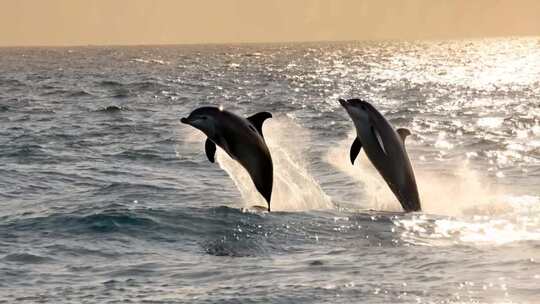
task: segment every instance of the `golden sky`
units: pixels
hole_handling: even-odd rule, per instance
[[[236,42],[319,41],[389,39],[427,39],[519,35],[540,35],[540,0],[34,0],[33,0],[0,0],[0,46],[45,45],[97,45],[211,43]]]

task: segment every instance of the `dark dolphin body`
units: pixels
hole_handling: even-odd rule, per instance
[[[186,118],[182,118],[181,122],[192,126],[200,130],[208,136],[205,146],[206,153],[209,160],[213,163],[215,158],[216,145],[220,146],[229,156],[240,163],[248,172],[257,189],[262,195],[268,203],[268,211],[270,211],[270,205],[273,182],[273,166],[271,156],[268,148],[265,142],[262,131],[262,124],[268,118],[273,116],[267,112],[261,112],[247,118],[241,117],[233,113],[214,107],[202,107],[195,110]]]
[[[347,100],[339,99],[341,105],[345,108],[352,119],[356,128],[357,136],[351,147],[350,154],[352,164],[363,146],[366,155],[384,179],[401,204],[403,208],[406,212],[417,211],[421,210],[420,200],[413,170],[409,159],[405,149],[404,142],[406,136],[410,135],[410,131],[402,128],[395,130],[390,124],[370,103],[357,99],[351,99]]]

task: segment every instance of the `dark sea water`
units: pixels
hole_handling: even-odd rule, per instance
[[[500,39],[436,42],[378,42],[147,47],[0,48],[0,303],[540,303],[540,38],[511,38]],[[264,203],[242,168],[220,151],[216,165],[205,159],[203,134],[178,120],[201,105],[216,105],[245,116],[268,110],[275,116],[264,124],[265,136],[274,160],[273,213],[262,213],[242,209]],[[413,131],[406,144],[416,175],[424,211],[406,215],[363,153],[355,167],[347,160],[354,133],[352,121],[336,100],[340,98],[362,97],[372,102],[396,127],[406,127]]]

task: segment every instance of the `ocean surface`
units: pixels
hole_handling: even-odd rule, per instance
[[[25,48],[0,48],[0,303],[540,303],[540,37],[454,41],[317,43],[132,47]],[[245,116],[266,110],[274,114],[264,125],[264,133],[274,161],[273,211],[269,213],[252,211],[251,205],[266,205],[241,167],[219,150],[216,164],[209,163],[204,152],[204,136],[197,130],[178,121],[202,105],[215,105]],[[376,106],[394,125],[412,130],[405,143],[416,174],[424,211],[406,214],[362,152],[356,165],[349,164],[349,148],[355,136],[352,121],[336,99],[362,97]]]

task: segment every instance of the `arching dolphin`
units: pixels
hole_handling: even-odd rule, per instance
[[[200,130],[208,136],[205,145],[206,154],[210,162],[214,163],[215,159],[216,145],[220,146],[229,156],[240,163],[248,172],[257,189],[267,201],[269,212],[273,182],[273,166],[271,156],[263,136],[262,129],[263,121],[273,116],[268,112],[261,112],[246,118],[241,117],[235,114],[216,107],[201,107],[190,113],[189,117],[185,118],[181,118],[181,122],[192,126]]]
[[[352,164],[363,146],[367,156],[386,182],[399,201],[406,212],[421,210],[420,200],[413,170],[404,145],[405,137],[411,134],[409,130],[402,128],[395,130],[385,118],[368,102],[358,99],[348,99],[350,100],[339,99],[340,103],[346,110],[353,121],[358,135],[351,146],[350,157]]]

